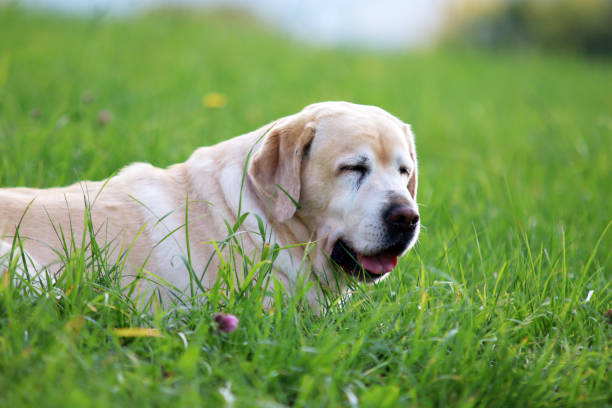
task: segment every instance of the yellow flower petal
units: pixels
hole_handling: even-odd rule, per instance
[[[151,328],[118,328],[113,331],[116,336],[121,337],[160,337],[163,335],[159,329]]]
[[[226,106],[227,102],[227,98],[224,94],[216,92],[212,92],[204,95],[202,100],[204,107],[211,108],[222,108]]]

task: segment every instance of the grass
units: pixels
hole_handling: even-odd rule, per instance
[[[611,406],[611,323],[602,315],[611,308],[611,214],[612,66],[609,61],[557,55],[449,50],[418,53],[381,54],[311,48],[289,42],[241,15],[162,12],[120,20],[49,16],[0,7],[0,186],[56,186],[84,178],[103,179],[134,160],[162,166],[185,160],[193,149],[240,134],[316,101],[337,99],[379,105],[414,125],[420,162],[419,200],[424,227],[418,246],[404,258],[391,278],[378,286],[361,288],[344,308],[333,307],[320,317],[301,307],[302,294],[285,300],[279,292],[270,311],[261,309],[262,289],[251,285],[242,293],[208,292],[209,302],[191,309],[146,315],[138,311],[117,285],[115,266],[104,262],[104,249],[68,253],[62,279],[42,297],[30,296],[10,286],[5,278],[0,285],[0,406],[310,406],[527,406],[532,407]],[[241,323],[235,333],[220,333],[212,320],[218,310],[238,315]],[[153,328],[142,337],[126,337],[116,328]]]

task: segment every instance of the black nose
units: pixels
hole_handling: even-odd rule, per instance
[[[407,231],[414,230],[418,224],[420,218],[418,213],[410,206],[406,204],[393,204],[384,212],[384,222],[392,229],[398,231]]]

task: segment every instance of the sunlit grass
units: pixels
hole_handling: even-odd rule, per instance
[[[610,406],[611,326],[603,315],[611,308],[611,213],[612,67],[609,62],[555,55],[503,54],[492,55],[447,50],[428,53],[390,55],[308,48],[285,41],[244,17],[178,12],[119,20],[46,17],[0,8],[0,186],[57,186],[83,179],[104,179],[132,161],[147,161],[159,166],[185,160],[194,149],[249,131],[316,101],[339,99],[382,106],[414,126],[420,165],[419,199],[424,229],[416,249],[405,257],[391,278],[376,287],[359,287],[345,306],[330,308],[319,317],[304,307],[304,292],[288,297],[272,292],[273,305],[268,311],[261,307],[266,288],[249,285],[235,292],[218,287],[182,308],[145,313],[118,282],[119,265],[108,264],[104,245],[83,248],[77,243],[64,254],[64,273],[38,297],[0,280],[0,406],[215,406],[233,402],[238,406],[580,406]],[[221,333],[213,319],[218,311],[233,313],[241,320],[235,332]],[[236,272],[228,262],[221,275],[233,280]],[[240,250],[229,225],[227,245]],[[258,265],[265,276],[269,262]]]

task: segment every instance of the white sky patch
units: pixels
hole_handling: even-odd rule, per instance
[[[33,7],[43,7],[71,13],[86,14],[98,13],[116,15],[128,14],[149,8],[162,6],[233,7],[248,10],[263,20],[278,27],[284,32],[307,42],[334,45],[346,45],[382,49],[393,49],[419,46],[429,43],[440,30],[447,7],[456,0],[362,0],[232,0],[21,0],[21,3]]]

